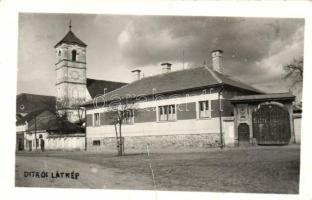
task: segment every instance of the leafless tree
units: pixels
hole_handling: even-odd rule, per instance
[[[293,59],[292,63],[285,65],[284,68],[285,72],[284,79],[291,80],[292,86],[293,87],[297,85],[298,85],[302,86],[303,78],[303,57],[298,58],[300,59]]]
[[[135,104],[132,102],[128,102],[125,98],[125,100],[121,98],[119,103],[112,103],[108,106],[109,110],[106,114],[110,120],[111,124],[114,125],[116,136],[117,145],[118,153],[119,157],[124,155],[124,144],[122,134],[122,125],[125,124],[129,124],[133,123],[134,117],[136,113],[136,111]]]
[[[284,66],[284,69],[285,73],[283,78],[286,80],[290,81],[290,91],[297,94],[298,97],[298,95],[300,96],[302,92],[303,80],[303,57],[298,58],[300,59],[292,59],[294,60],[290,63]],[[300,101],[297,102],[298,105],[300,105],[303,103],[299,100],[301,100],[301,98],[296,99]]]
[[[57,99],[56,103],[57,115],[59,115],[59,117],[67,118],[67,120],[69,116],[67,115],[66,110],[70,110],[75,113],[77,118],[78,118],[77,123],[81,126],[85,121],[85,110],[80,105],[84,103],[86,101],[83,99],[75,99],[75,101],[73,102],[69,102],[69,98],[67,97],[62,98],[64,99]]]

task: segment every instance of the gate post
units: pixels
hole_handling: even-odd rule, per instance
[[[237,120],[238,116],[238,111],[237,106],[234,106],[234,146],[238,146],[238,118]]]
[[[292,144],[296,144],[295,136],[294,127],[293,111],[293,107],[292,104],[288,104],[287,106],[289,114],[290,124],[290,131],[291,135],[290,142],[288,143]]]
[[[250,144],[254,145],[255,144],[254,140],[253,129],[253,110],[254,108],[250,105],[248,104],[247,110],[248,114],[248,121],[250,137]]]

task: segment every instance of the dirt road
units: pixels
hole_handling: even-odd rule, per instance
[[[16,160],[16,186],[27,187],[50,187],[73,188],[108,188],[110,189],[118,187],[120,189],[132,188],[136,186],[140,189],[153,189],[153,183],[152,176],[136,176],[129,173],[125,176],[120,176],[120,173],[118,169],[106,169],[102,166],[95,164],[89,164],[82,162],[59,158],[44,157],[44,159],[38,159],[38,157],[20,156]],[[69,172],[69,176],[65,175]],[[47,172],[44,174],[41,172]]]
[[[119,157],[114,154],[98,152],[18,152],[16,156],[16,186],[35,187],[86,188],[129,189],[152,190],[193,191],[232,192],[271,193],[276,193],[297,194],[299,190],[300,152],[300,146],[281,146],[225,149],[223,150],[213,149],[201,152],[165,153],[137,154],[128,154],[125,156]],[[40,178],[41,171],[47,172],[48,177]],[[62,177],[55,177],[58,171],[60,176],[64,173]],[[80,173],[76,180],[75,173]],[[154,179],[152,175],[153,169]]]

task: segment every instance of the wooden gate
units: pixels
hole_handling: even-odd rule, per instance
[[[24,150],[24,142],[23,138],[18,138],[18,151],[20,151]]]
[[[239,124],[238,129],[238,138],[239,144],[246,143],[250,144],[249,143],[250,137],[250,133],[248,124],[244,123],[240,123],[242,124]]]
[[[290,140],[291,135],[290,130],[290,120],[289,113],[287,109],[275,104],[265,104],[253,112],[252,118],[253,124],[253,136],[257,139],[257,143],[261,145],[262,144],[266,145],[275,144],[288,144]]]

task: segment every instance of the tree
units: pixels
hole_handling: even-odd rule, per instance
[[[114,125],[116,136],[117,145],[118,153],[119,157],[124,155],[124,147],[122,133],[122,125],[126,123],[129,124],[133,123],[134,116],[136,111],[134,103],[129,103],[126,98],[126,100],[124,100],[120,99],[120,102],[116,104],[112,103],[109,107],[109,111],[106,113],[111,121],[111,124]]]
[[[290,80],[291,84],[291,88],[293,89],[297,88],[299,91],[297,92],[301,93],[302,89],[303,77],[303,57],[298,58],[300,59],[293,59],[293,61],[289,64],[285,65],[284,68],[285,74],[283,78],[286,80]]]
[[[79,106],[85,102],[85,100],[81,98],[77,99],[75,99],[70,102],[70,100],[68,97],[64,97],[61,99],[57,99],[56,102],[56,107],[57,113],[59,116],[60,117],[64,117],[68,120],[78,124],[81,126],[82,126],[85,121],[85,110],[83,107]],[[69,112],[70,110],[70,114]]]

